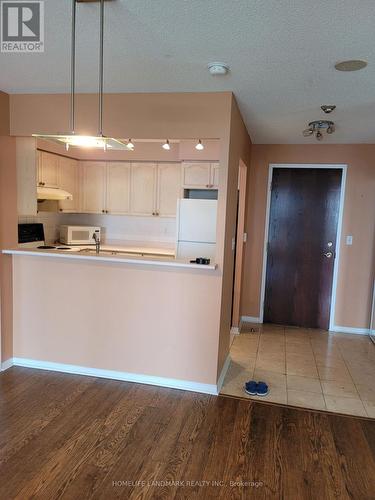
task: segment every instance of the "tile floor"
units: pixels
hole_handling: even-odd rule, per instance
[[[319,330],[296,328],[286,328],[274,325],[254,325],[255,332],[250,332],[250,325],[246,325],[240,334],[235,336],[230,350],[231,362],[222,387],[221,393],[318,410],[375,418],[375,346],[368,336],[328,332]],[[268,382],[270,393],[267,397],[248,396],[243,389],[244,382],[253,379]]]

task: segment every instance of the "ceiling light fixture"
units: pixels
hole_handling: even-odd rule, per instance
[[[133,141],[132,143],[132,139],[129,139],[126,145],[126,149],[130,151],[134,151],[135,147]]]
[[[335,110],[336,109],[336,105],[322,105],[321,108],[324,113],[329,114]]]
[[[227,64],[219,62],[213,62],[208,64],[208,69],[211,75],[216,76],[221,75],[226,75],[229,71],[230,68]]]
[[[72,0],[72,21],[71,44],[71,81],[70,104],[70,134],[59,134],[54,135],[50,134],[33,134],[34,136],[60,143],[65,143],[67,150],[71,146],[76,147],[99,148],[106,150],[107,148],[118,149],[126,149],[126,144],[117,139],[107,137],[103,135],[103,105],[104,57],[104,0],[100,0],[100,33],[99,56],[99,70],[98,109],[99,120],[98,121],[98,136],[81,136],[75,134],[75,91],[76,69],[76,5],[79,0]]]
[[[169,151],[171,148],[168,138],[165,143],[162,146],[162,148]]]
[[[339,71],[345,72],[349,72],[358,71],[365,68],[368,64],[367,61],[362,60],[358,60],[352,59],[354,60],[349,60],[341,61],[335,64],[335,69]]]
[[[303,136],[308,137],[314,134],[317,140],[320,141],[323,139],[323,135],[322,131],[326,131],[327,134],[331,134],[335,132],[335,126],[334,122],[327,120],[317,120],[309,123],[308,128],[303,131]]]
[[[196,150],[200,151],[204,150],[204,146],[201,141],[201,139],[199,139],[198,142],[195,147]]]

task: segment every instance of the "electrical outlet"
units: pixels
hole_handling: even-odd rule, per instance
[[[243,233],[243,242],[246,243],[247,241],[247,233],[245,233],[247,232]]]
[[[346,245],[350,245],[349,246],[353,244],[353,236],[351,235],[347,235],[346,238]]]

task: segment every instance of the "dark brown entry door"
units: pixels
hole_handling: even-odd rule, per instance
[[[342,170],[338,169],[290,168],[275,168],[273,172],[267,257],[266,287],[264,309],[264,322],[327,329],[329,325],[331,297],[334,263],[336,248],[336,238],[339,210]]]

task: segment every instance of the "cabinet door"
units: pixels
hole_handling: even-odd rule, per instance
[[[82,212],[87,213],[105,213],[105,197],[106,181],[105,183],[106,175],[106,162],[88,162],[86,161],[82,163]]]
[[[155,205],[156,189],[156,164],[148,163],[133,163],[131,166],[131,179],[130,202],[130,212],[135,215],[143,215],[147,216],[151,215],[155,215],[156,209]]]
[[[51,187],[55,188],[59,187],[59,156],[54,154],[42,151],[41,154],[41,167],[39,170],[39,185],[46,187]]]
[[[36,139],[33,137],[16,137],[16,159],[17,181],[17,196],[18,216],[37,216],[37,164],[38,158],[36,148]]]
[[[181,196],[181,168],[180,164],[172,163],[166,163],[164,164],[158,164],[157,181],[157,215],[175,217],[176,215],[177,201]]]
[[[62,212],[79,212],[79,176],[78,161],[73,159],[69,158],[60,157],[59,162],[59,187],[62,189],[67,191],[73,195],[73,200],[67,200],[59,201],[59,210]]]
[[[219,163],[211,163],[211,179],[210,181],[211,187],[218,189],[219,185]]]
[[[107,186],[106,209],[107,213],[118,214],[125,214],[130,212],[130,173],[131,167],[130,163],[120,162],[114,162],[112,163],[107,163]]]
[[[202,188],[207,188],[210,183],[210,163],[198,162],[194,162],[188,163],[184,162],[182,167],[183,171],[183,187]]]

